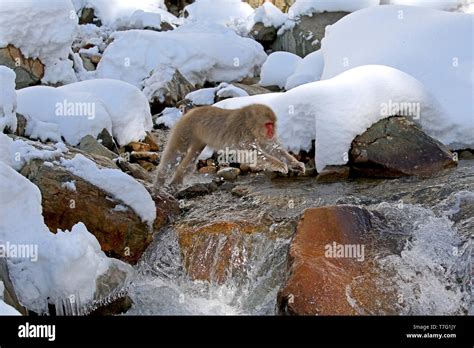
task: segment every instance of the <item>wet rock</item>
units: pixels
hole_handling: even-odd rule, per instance
[[[238,185],[233,188],[231,192],[233,196],[242,197],[248,195],[250,192],[251,194],[251,188],[248,186],[242,185]]]
[[[333,24],[349,13],[345,12],[324,12],[322,13],[313,13],[312,16],[302,16],[297,22],[295,26],[291,29],[286,31],[281,35],[277,37],[271,48],[275,51],[285,51],[293,53],[301,57],[303,57],[314,51],[319,50],[321,45],[321,41],[325,34],[325,27]]]
[[[335,182],[344,181],[348,179],[349,178],[350,168],[349,166],[326,166],[322,172],[318,174],[318,175],[316,179],[317,182],[322,183],[331,183]]]
[[[352,175],[359,176],[389,178],[415,175],[425,177],[432,175],[443,169],[456,166],[453,154],[442,144],[424,133],[415,124],[404,117],[392,117],[381,120],[373,125],[365,132],[354,139],[352,143],[349,158]]]
[[[217,170],[217,167],[213,166],[206,166],[199,169],[199,173],[203,174],[207,174],[211,175],[216,174]]]
[[[106,157],[110,159],[114,159],[114,158],[118,157],[118,155],[99,143],[95,138],[89,135],[88,135],[81,139],[81,140],[78,146],[79,149],[88,153]]]
[[[213,182],[209,182],[211,183],[200,183],[194,184],[179,191],[174,195],[177,199],[188,199],[209,194],[210,194],[218,189],[218,185]]]
[[[237,179],[240,173],[240,168],[228,167],[227,168],[219,169],[221,170],[217,171],[216,176],[228,181],[233,181]]]
[[[16,77],[16,89],[19,89],[39,84],[44,75],[44,64],[38,59],[26,58],[19,49],[9,44],[7,47],[0,48],[0,64],[8,67],[15,71]]]
[[[396,314],[397,297],[391,288],[385,285],[379,276],[375,256],[376,251],[380,251],[376,237],[374,216],[368,210],[353,206],[329,206],[307,209],[300,221],[289,251],[288,278],[278,294],[278,310],[279,314],[304,315],[345,315],[368,314]]]

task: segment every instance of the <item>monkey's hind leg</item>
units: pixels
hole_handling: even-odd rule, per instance
[[[184,177],[190,166],[195,163],[197,158],[204,148],[206,146],[202,144],[197,145],[193,143],[189,148],[186,154],[176,169],[175,173],[171,182],[170,181],[170,185],[175,188],[182,183]]]

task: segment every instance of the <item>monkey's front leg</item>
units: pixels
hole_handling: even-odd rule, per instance
[[[305,172],[305,165],[290,154],[284,149],[283,149],[281,145],[277,143],[273,144],[270,144],[266,146],[269,148],[269,152],[274,153],[278,156],[285,158],[288,162],[290,166],[290,168],[296,171],[300,172],[304,174]]]
[[[257,168],[262,169],[266,169],[279,172],[283,174],[288,174],[288,167],[287,165],[276,158],[270,155],[259,148],[256,149],[257,153]]]

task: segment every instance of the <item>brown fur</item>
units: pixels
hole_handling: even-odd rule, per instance
[[[193,164],[206,145],[216,150],[227,147],[236,149],[249,150],[258,150],[258,159],[263,168],[288,173],[287,165],[271,155],[267,151],[285,158],[293,168],[304,172],[304,165],[298,161],[279,146],[274,138],[268,139],[265,124],[269,122],[273,122],[275,135],[277,119],[273,111],[266,105],[254,104],[239,109],[231,110],[210,106],[206,106],[193,109],[184,115],[173,128],[163,154],[157,173],[156,186],[164,184],[169,170],[176,166],[176,171],[170,184],[175,185],[180,184],[189,166]],[[181,160],[178,165],[178,161],[181,156]]]

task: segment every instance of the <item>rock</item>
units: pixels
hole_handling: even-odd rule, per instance
[[[88,135],[81,139],[81,140],[78,146],[79,149],[88,153],[106,157],[110,159],[114,159],[114,158],[118,157],[118,155],[99,143],[95,138],[90,135]]]
[[[345,12],[324,12],[322,13],[313,13],[312,16],[302,16],[293,28],[284,32],[283,34],[277,37],[272,47],[273,51],[285,51],[293,53],[301,57],[304,57],[312,52],[320,49],[321,41],[325,34],[325,27],[333,24],[349,13]]]
[[[295,2],[295,0],[273,0],[272,3],[283,12],[287,13],[289,9]],[[268,0],[247,0],[249,1],[245,1],[250,4],[253,8],[257,8],[267,1]]]
[[[250,96],[261,94],[272,93],[272,91],[266,88],[261,86],[258,84],[254,84],[248,85],[241,83],[232,83],[233,86],[240,88],[247,92]]]
[[[233,188],[231,192],[233,196],[242,197],[248,195],[250,192],[251,194],[251,189],[249,186],[239,185]]]
[[[457,150],[456,152],[458,155],[458,159],[465,160],[473,160],[474,158],[474,150],[466,149],[464,150]]]
[[[277,36],[277,30],[276,28],[272,26],[268,27],[264,26],[264,24],[260,22],[258,22],[254,24],[255,25],[251,28],[250,33],[251,37],[261,44],[265,49],[269,49],[275,40]]]
[[[326,166],[322,172],[317,175],[316,181],[319,183],[330,183],[348,180],[350,172],[350,167],[348,166],[342,165],[340,166]]]
[[[212,182],[208,183],[200,183],[194,184],[179,191],[174,195],[178,199],[188,199],[209,194],[217,190],[218,187],[216,183]]]
[[[13,307],[19,312],[23,315],[28,315],[28,310],[20,304],[15,291],[14,286],[10,278],[8,268],[7,259],[4,257],[0,257],[0,280],[2,281],[4,289],[3,288],[3,293],[0,293],[0,297],[3,297],[4,302]]]
[[[180,16],[180,15],[183,10],[185,6],[194,2],[194,0],[165,0],[165,4],[168,11],[169,12],[176,16]]]
[[[195,90],[195,88],[177,69],[173,75],[171,79],[162,86],[160,83],[160,87],[155,90],[146,93],[151,105],[153,114],[158,113],[155,111],[161,110],[165,107],[171,107],[175,106],[178,102],[184,99],[186,95]],[[152,74],[149,79],[153,79],[153,73]],[[160,72],[153,72],[157,74]],[[146,86],[146,81],[144,83]]]
[[[288,279],[278,293],[277,305],[279,314],[304,315],[345,315],[368,314],[396,314],[397,297],[391,288],[384,284],[377,268],[375,257],[376,251],[380,250],[380,246],[376,247],[375,217],[368,210],[353,206],[329,206],[307,209],[298,225],[296,233],[290,247],[288,267]],[[347,248],[361,253],[345,254],[338,254],[341,248]]]
[[[144,142],[145,143],[149,145],[149,150],[147,151],[159,151],[160,149],[160,148],[158,144],[158,140],[154,134],[149,132],[147,132],[145,137]]]
[[[154,164],[149,162],[150,161],[144,160],[138,160],[137,163],[144,169],[148,172],[152,172],[156,167]]]
[[[200,174],[208,174],[212,175],[216,173],[217,171],[217,167],[213,166],[206,166],[199,169],[199,171]]]
[[[96,65],[94,65],[90,58],[91,57],[85,56],[87,55],[80,54],[81,60],[82,58],[83,67],[88,71],[95,71],[96,69]]]
[[[154,152],[144,151],[134,151],[130,153],[130,159],[133,164],[133,162],[144,161],[153,163],[158,164],[158,160],[159,156],[158,153]]]
[[[95,14],[95,10],[92,8],[83,8],[80,13],[79,18],[79,23],[80,25],[85,24],[94,24],[98,26],[102,25],[101,20],[97,18]]]
[[[39,84],[44,75],[44,64],[39,59],[25,58],[21,51],[17,48],[9,44],[8,46],[0,49],[0,64],[8,67],[15,71],[16,77],[16,89],[19,89]]]
[[[18,113],[17,114],[17,128],[15,134],[15,135],[23,137],[25,137],[26,128],[27,124],[27,119],[22,115]]]
[[[103,56],[97,55],[91,55],[90,57],[90,61],[96,66],[98,65],[102,57]]]
[[[232,181],[236,180],[240,173],[240,168],[228,167],[226,168],[221,169],[215,174],[219,177],[225,180]]]
[[[125,148],[130,151],[142,152],[146,152],[150,151],[150,145],[146,143],[140,142],[130,142]]]
[[[141,165],[133,163],[128,162],[124,160],[118,160],[117,163],[118,167],[124,172],[134,177],[134,178],[150,182],[152,181],[152,179],[150,175]]]
[[[45,223],[54,234],[58,229],[69,230],[78,222],[83,222],[91,233],[95,235],[99,242],[103,251],[109,256],[114,257],[133,264],[137,262],[141,255],[152,240],[152,235],[147,226],[134,212],[131,208],[123,210],[115,210],[116,206],[120,205],[125,206],[122,202],[111,199],[109,194],[88,182],[70,173],[59,166],[45,166],[41,161],[35,160],[24,167],[21,172],[40,189],[42,196],[42,206]],[[75,181],[76,192],[71,191],[63,186],[65,182]]]
[[[415,175],[425,177],[432,175],[443,169],[456,166],[453,155],[444,145],[422,132],[415,124],[404,117],[395,116],[381,120],[372,126],[365,132],[354,139],[352,143],[349,158],[349,163],[351,167],[351,174],[359,176],[389,178]]]
[[[98,142],[110,150],[119,155],[119,151],[117,145],[114,140],[113,138],[105,127],[97,137]]]

